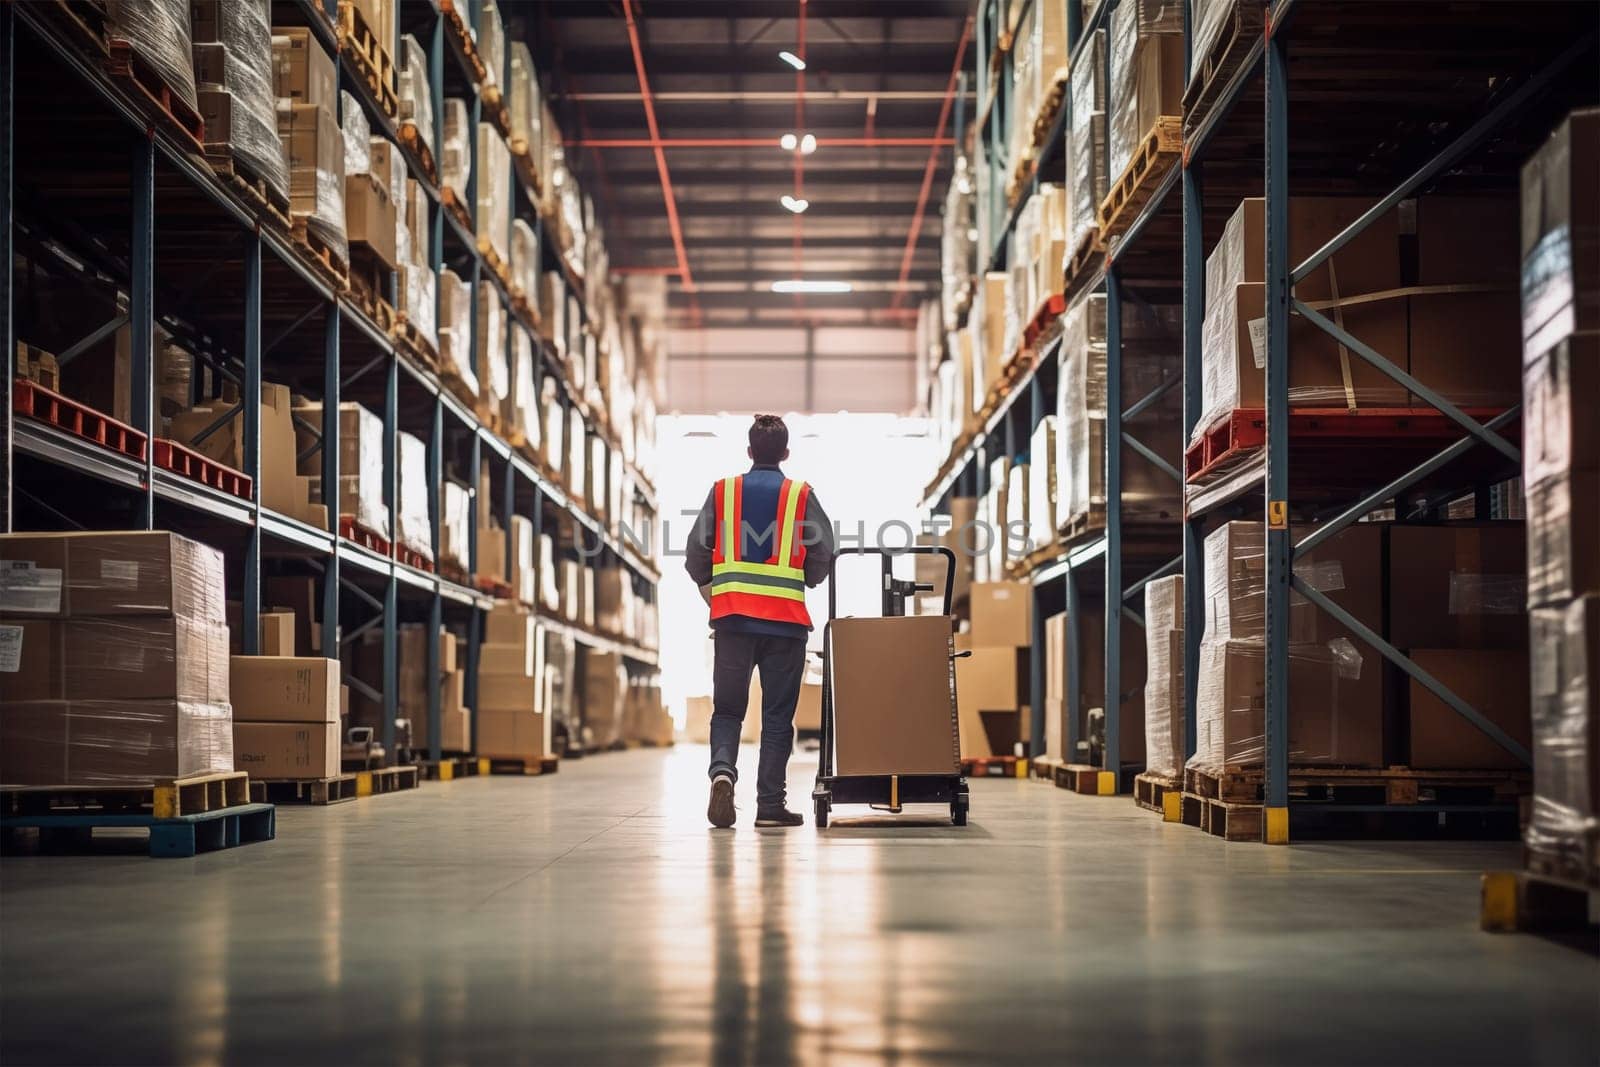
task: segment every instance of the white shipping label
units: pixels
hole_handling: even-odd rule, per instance
[[[16,673],[20,671],[20,666],[23,643],[23,627],[13,625],[0,625],[0,673]]]
[[[1251,346],[1254,365],[1258,369],[1264,369],[1266,356],[1266,319],[1262,317],[1248,321],[1247,325]]]
[[[131,588],[137,586],[139,578],[139,562],[131,560],[116,560],[108,559],[101,562],[101,579],[104,584]]]
[[[63,581],[62,569],[37,567],[30,561],[11,561],[0,568],[0,611],[11,611],[22,613],[54,614],[60,612]]]

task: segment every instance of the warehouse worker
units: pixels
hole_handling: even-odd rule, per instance
[[[810,621],[805,602],[805,588],[818,586],[828,574],[836,550],[831,523],[808,484],[786,478],[778,465],[789,457],[788,428],[778,415],[757,415],[748,433],[750,471],[715,483],[699,514],[686,549],[686,570],[709,600],[715,648],[708,820],[723,829],[735,823],[734,789],[739,742],[753,668],[761,671],[762,707],[756,827],[801,826],[803,818],[785,808],[786,768],[793,744],[793,721],[803,678]]]

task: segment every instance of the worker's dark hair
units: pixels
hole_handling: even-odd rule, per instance
[[[780,416],[768,414],[757,414],[747,435],[752,459],[759,464],[777,464],[783,459],[788,447],[789,435],[788,428]]]

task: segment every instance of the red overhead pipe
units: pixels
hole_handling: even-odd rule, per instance
[[[642,52],[634,11],[634,0],[623,0],[625,19],[650,136],[650,145],[653,149],[678,265],[678,274],[686,291],[692,294],[695,290],[688,262],[674,193],[664,151]]]
[[[778,140],[772,137],[754,138],[580,138],[563,141],[564,147],[607,149],[653,148],[664,149],[715,148],[761,148],[770,149],[778,147]],[[840,148],[951,147],[954,143],[953,138],[942,137],[863,137],[849,138],[818,137],[818,147]]]
[[[920,192],[902,259],[899,282],[901,288],[896,292],[892,306],[898,309],[905,291],[904,287],[908,279],[939,156],[939,147],[934,147],[930,151],[923,178]],[[972,29],[972,18],[969,14],[964,23],[937,124],[935,139],[943,139],[951,111],[965,52]]]

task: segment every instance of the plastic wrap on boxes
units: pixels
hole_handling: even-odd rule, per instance
[[[1174,778],[1181,773],[1184,761],[1185,742],[1184,706],[1183,575],[1172,575],[1151,581],[1145,588],[1146,679],[1145,694],[1145,742],[1147,771]]]
[[[106,699],[102,700],[52,700],[8,702],[0,722],[0,780],[17,785],[89,786],[149,784],[155,780],[233,771],[233,727],[231,707],[225,702],[209,703],[166,700]]]
[[[1028,525],[1030,540],[1037,546],[1049,545],[1055,541],[1058,524],[1057,513],[1057,418],[1053,415],[1045,415],[1033,432],[1030,443],[1030,452],[1028,502]]]
[[[1186,765],[1192,768],[1214,771],[1229,765],[1261,764],[1265,753],[1264,642],[1261,638],[1214,640],[1207,638],[1201,641],[1198,664],[1196,752]],[[1364,745],[1356,715],[1361,709],[1349,706],[1348,670],[1334,651],[1322,645],[1293,643],[1288,649],[1291,708],[1288,748],[1290,764],[1372,762],[1351,756]]]
[[[193,67],[189,0],[113,0],[105,5],[107,36],[128,41],[139,58],[155,71],[166,85],[192,108],[198,109]]]
[[[440,183],[454,192],[458,202],[464,204],[473,165],[470,150],[470,120],[466,100],[452,97],[443,100],[443,143],[439,152]]]
[[[443,486],[440,501],[441,508],[440,523],[440,558],[464,571],[469,569],[469,540],[472,521],[472,499],[468,488],[446,479]]]
[[[442,369],[465,385],[468,391],[477,396],[480,384],[470,362],[471,325],[474,312],[471,288],[448,268],[442,268],[438,276],[438,313],[437,334]]]
[[[534,230],[522,217],[512,221],[510,236],[510,267],[514,288],[532,304],[538,304],[538,287],[540,275],[540,263],[538,239]]]
[[[170,532],[129,532],[17,533],[0,535],[0,615],[32,617],[150,615],[179,615],[192,619],[226,621],[223,555],[218,550]]]
[[[1111,11],[1109,46],[1108,146],[1110,173],[1113,177],[1122,175],[1155,116],[1166,112],[1161,98],[1166,98],[1168,107],[1176,106],[1182,74],[1181,65],[1182,3],[1177,0],[1135,0],[1121,3]],[[1170,38],[1166,46],[1173,50],[1178,70],[1166,70],[1158,51],[1161,37]]]
[[[499,413],[510,389],[509,374],[506,358],[506,315],[497,289],[492,285],[483,284],[477,288],[477,327],[479,365],[484,371],[481,381],[480,398],[490,410]]]
[[[1191,79],[1197,75],[1228,20],[1229,15],[1238,0],[1193,0],[1193,8],[1191,16],[1193,27],[1192,52],[1189,73]],[[1253,0],[1241,0],[1248,3]]]
[[[1524,164],[1521,175],[1521,264],[1522,328],[1524,359],[1532,360],[1575,331],[1593,331],[1600,328],[1600,218],[1594,210],[1592,193],[1600,148],[1600,107],[1574,109],[1551,133],[1542,147]]]
[[[564,469],[566,456],[566,441],[565,408],[560,395],[560,386],[554,376],[545,376],[541,388],[541,405],[545,418],[544,455],[551,468],[558,474]]]
[[[289,183],[282,142],[278,134],[272,63],[272,36],[267,3],[261,2],[217,3],[217,38],[224,52],[223,86],[231,98],[227,128],[228,144],[234,158],[245,165],[251,173],[287,199]]]
[[[1106,125],[1104,80],[1106,36],[1104,30],[1097,30],[1083,47],[1082,58],[1071,70],[1068,84],[1071,98],[1069,142],[1067,155],[1068,177],[1068,201],[1067,254],[1071,256],[1091,230],[1097,230],[1097,209],[1107,193],[1105,158]]]
[[[511,165],[508,150],[497,128],[487,123],[480,123],[478,128],[476,169],[477,179],[475,218],[479,248],[491,247],[502,263],[509,264],[511,207],[510,202]]]
[[[1532,689],[1533,811],[1523,837],[1529,851],[1541,860],[1545,868],[1578,880],[1597,882],[1597,843],[1600,833],[1600,721],[1600,597],[1588,596],[1561,607],[1534,610],[1531,614]]]
[[[342,131],[330,108],[315,104],[281,104],[277,114],[279,135],[285,144],[289,161],[291,212],[322,240],[342,262],[348,262],[348,244],[346,238],[344,192],[345,176]]]
[[[433,109],[426,54],[414,35],[406,34],[401,38],[401,62],[398,74],[400,117],[402,125],[415,125],[421,141],[431,150],[433,146]]]
[[[944,209],[944,221],[941,237],[941,300],[944,329],[954,331],[960,322],[957,313],[961,295],[971,283],[974,260],[975,197],[970,162],[964,153],[956,158]]]
[[[396,510],[397,540],[408,548],[433,560],[430,516],[430,501],[434,498],[428,475],[427,446],[421,439],[401,430],[397,436],[396,459],[399,465],[399,499]]]
[[[512,437],[526,442],[530,447],[537,448],[540,438],[534,368],[534,352],[531,337],[523,326],[514,322],[511,326],[511,362],[508,375],[509,387],[503,410]]]
[[[389,539],[388,509],[384,499],[383,419],[356,403],[344,402],[339,406],[340,486],[337,496],[337,514],[351,516],[356,523],[380,537]],[[312,454],[301,461],[300,473],[312,478],[313,503],[324,503],[332,514],[335,510],[335,496],[320,484],[320,455]],[[321,426],[322,408],[319,402],[295,404],[294,413],[313,426]],[[309,442],[302,439],[299,450],[304,453]]]
[[[540,165],[539,153],[542,147],[543,133],[543,107],[537,73],[528,45],[518,40],[510,47],[510,66],[509,105],[513,147],[531,153],[541,175],[547,175]]]
[[[484,0],[479,9],[476,39],[477,47],[486,71],[485,85],[500,85],[504,82],[505,40],[504,28],[498,5],[489,0]]]
[[[402,264],[401,271],[398,279],[401,287],[399,309],[426,339],[437,346],[437,335],[435,317],[436,276],[429,267],[407,262]]]
[[[344,172],[345,176],[372,173],[371,143],[373,139],[370,124],[363,109],[355,98],[347,91],[340,90],[340,122],[343,141]]]

